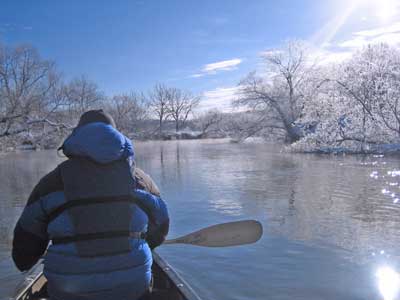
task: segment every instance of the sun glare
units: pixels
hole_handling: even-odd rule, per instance
[[[377,10],[376,11],[377,16],[382,20],[385,21],[392,19],[397,13],[398,4],[397,0],[378,0],[380,1],[376,1]]]
[[[364,23],[368,20],[379,19],[383,23],[388,23],[394,20],[398,16],[400,15],[400,0],[344,0],[346,2],[345,6],[341,8],[340,14],[338,14],[317,31],[311,38],[310,41],[318,45],[328,45],[340,29],[347,23],[349,18],[350,18],[356,13],[363,15],[362,20]]]
[[[371,17],[373,15],[377,17],[382,21],[389,21],[391,20],[398,14],[399,10],[399,1],[397,0],[353,0],[353,3],[356,3],[359,8],[363,7],[368,9],[371,13],[370,12]]]
[[[400,289],[400,275],[395,271],[391,268],[387,266],[383,266],[378,269],[376,273],[376,277],[378,278],[378,287],[381,294],[384,300],[396,300]]]

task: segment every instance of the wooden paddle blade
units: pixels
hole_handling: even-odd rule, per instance
[[[208,227],[205,228],[184,236],[171,240],[164,241],[164,244],[189,244],[198,246],[213,247],[223,247],[247,244],[256,242],[261,238],[263,231],[261,223],[254,220],[245,220],[243,221],[239,221],[219,224]]]

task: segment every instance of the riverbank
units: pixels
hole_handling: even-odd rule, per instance
[[[134,141],[159,141],[182,140],[193,140],[216,139],[227,138],[223,135],[213,135],[199,131],[183,130],[178,132],[172,131],[167,131],[160,134],[158,133],[153,133],[146,135],[141,135],[127,134],[127,137]],[[44,142],[39,139],[35,140],[31,140],[23,139],[20,143],[16,139],[10,140],[3,140],[0,146],[0,153],[6,153],[20,151],[25,151],[48,150],[56,149],[60,146],[62,142],[68,135],[67,133],[65,136],[54,138],[50,141],[48,140]]]
[[[276,145],[281,145],[281,151],[286,153],[307,154],[336,155],[400,155],[400,143],[382,144],[368,145],[349,147],[343,147],[325,146],[317,147],[314,145],[309,145],[305,146],[301,141],[290,145],[286,145],[279,142],[275,142]],[[201,141],[210,140],[221,140],[236,144],[271,144],[271,141],[266,140],[261,137],[250,137],[244,140],[240,140],[230,137],[212,137],[206,136],[198,132],[179,132],[175,133],[166,133],[161,136],[153,136],[147,139],[133,138],[133,142],[152,142],[175,141],[190,141],[197,140]],[[0,154],[29,151],[56,150],[60,145],[52,145],[52,147],[40,147],[40,145],[25,144],[12,147],[8,147],[0,151]]]
[[[295,153],[312,154],[318,154],[341,155],[395,155],[400,154],[400,143],[394,143],[365,145],[359,144],[354,145],[349,147],[336,146],[325,146],[305,145],[300,142],[290,145],[285,146],[284,149],[285,152]]]
[[[138,139],[133,139],[134,148],[138,145],[152,145],[150,144],[164,145],[169,146],[167,145],[177,144],[181,142],[185,144],[192,144],[196,143],[203,144],[227,144],[234,143],[231,138],[203,138],[199,139],[165,139],[167,140],[149,139],[144,140]],[[41,149],[43,148],[35,148],[23,147],[9,148],[4,151],[0,151],[0,156],[9,154],[18,153],[30,153],[48,151],[56,151],[59,146],[51,148]],[[260,142],[247,141],[242,143],[244,144],[251,143],[255,143],[260,144]],[[268,144],[265,141],[261,143]]]

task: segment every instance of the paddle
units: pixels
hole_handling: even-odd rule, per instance
[[[254,220],[245,220],[243,221],[238,221],[219,224],[207,227],[189,234],[171,240],[167,240],[162,244],[186,244],[209,247],[223,247],[247,244],[256,242],[261,238],[263,231],[261,223]]]

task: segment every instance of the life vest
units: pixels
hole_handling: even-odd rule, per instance
[[[131,226],[133,215],[138,206],[134,194],[135,182],[127,159],[115,161],[107,164],[100,164],[84,158],[74,157],[62,163],[60,167],[66,202],[50,213],[50,222],[63,213],[67,213],[73,225],[74,232],[52,238],[52,244],[75,243],[79,257],[93,257],[131,252],[130,242],[131,238],[144,238],[144,232],[131,232]]]

